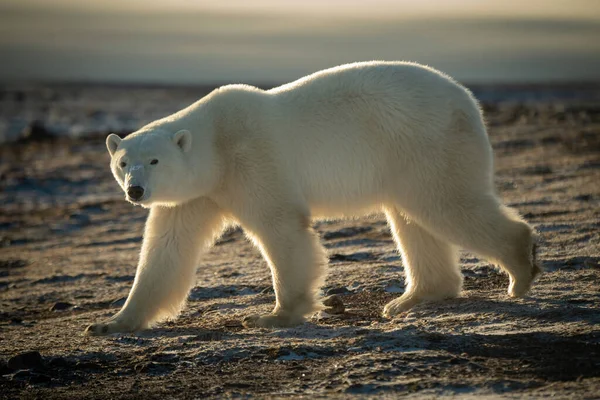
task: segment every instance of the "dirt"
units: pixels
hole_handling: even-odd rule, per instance
[[[114,314],[124,302],[133,281],[147,211],[126,203],[111,175],[103,139],[106,133],[78,138],[39,135],[0,147],[0,398],[179,398],[382,397],[435,398],[445,396],[465,398],[598,398],[600,392],[600,88],[587,88],[581,96],[576,88],[560,87],[570,95],[554,98],[557,89],[514,87],[481,90],[496,161],[496,184],[501,197],[535,225],[540,237],[539,258],[544,270],[527,298],[514,300],[505,295],[509,279],[494,266],[473,254],[462,252],[464,290],[461,298],[419,306],[392,322],[381,317],[382,305],[404,292],[403,267],[382,216],[314,223],[330,254],[330,269],[323,295],[333,295],[339,314],[318,313],[302,326],[286,329],[246,329],[240,324],[245,315],[268,311],[274,303],[268,267],[240,230],[229,230],[199,262],[197,282],[181,317],[137,334],[90,337],[82,335],[86,326]],[[161,105],[147,110],[164,110],[164,99],[173,98],[173,112],[187,97],[164,88],[152,99]],[[116,95],[128,98],[124,111],[134,106],[136,98],[147,98],[148,89],[114,89]],[[80,104],[93,104],[85,123],[104,107],[102,101],[84,103],[97,88],[81,89],[68,95],[82,97]],[[51,106],[66,89],[59,88],[46,100]],[[15,99],[26,105],[30,91]],[[7,94],[0,101],[13,101]],[[140,121],[154,116],[150,111]]]

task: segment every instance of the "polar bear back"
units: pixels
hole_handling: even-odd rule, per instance
[[[444,74],[427,67],[412,63],[396,62],[366,62],[346,65],[318,72],[296,81],[268,91],[266,129],[275,142],[290,180],[298,183],[300,191],[315,210],[325,215],[353,213],[376,202],[384,202],[391,185],[405,185],[415,190],[420,182],[434,176],[440,176],[449,163],[454,162],[448,157],[459,157],[491,172],[491,151],[478,104],[469,91]]]

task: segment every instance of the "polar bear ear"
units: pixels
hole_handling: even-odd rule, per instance
[[[106,145],[109,152],[111,156],[113,155],[121,141],[121,138],[117,135],[113,133],[113,134],[108,135],[106,139]]]
[[[176,145],[181,148],[183,152],[188,152],[191,148],[192,141],[192,137],[191,133],[187,130],[181,130],[174,134],[173,140]]]

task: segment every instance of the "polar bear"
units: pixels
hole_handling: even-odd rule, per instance
[[[246,317],[244,325],[259,327],[286,327],[302,323],[307,315],[323,307],[318,294],[324,280],[327,255],[310,223],[313,218],[354,216],[383,210],[402,256],[406,274],[406,293],[384,306],[383,315],[392,318],[421,302],[455,298],[461,290],[462,278],[458,263],[458,248],[467,248],[500,265],[509,274],[509,296],[523,296],[540,270],[534,261],[534,230],[513,211],[504,206],[495,192],[493,178],[493,155],[480,109],[472,94],[451,78],[431,68],[408,62],[362,62],[330,68],[268,91],[245,85],[222,86],[187,108],[148,125],[122,140],[115,134],[108,135],[106,143],[111,156],[111,168],[128,201],[150,209],[134,284],[123,308],[109,320],[87,327],[88,335],[138,331],[179,313],[194,282],[196,267],[201,251],[213,243],[227,225],[240,224],[262,253],[271,270],[277,304],[271,314]]]

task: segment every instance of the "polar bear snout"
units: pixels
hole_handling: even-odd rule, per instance
[[[129,186],[127,189],[127,195],[131,200],[136,201],[141,200],[144,195],[145,191],[143,187],[139,186]]]

